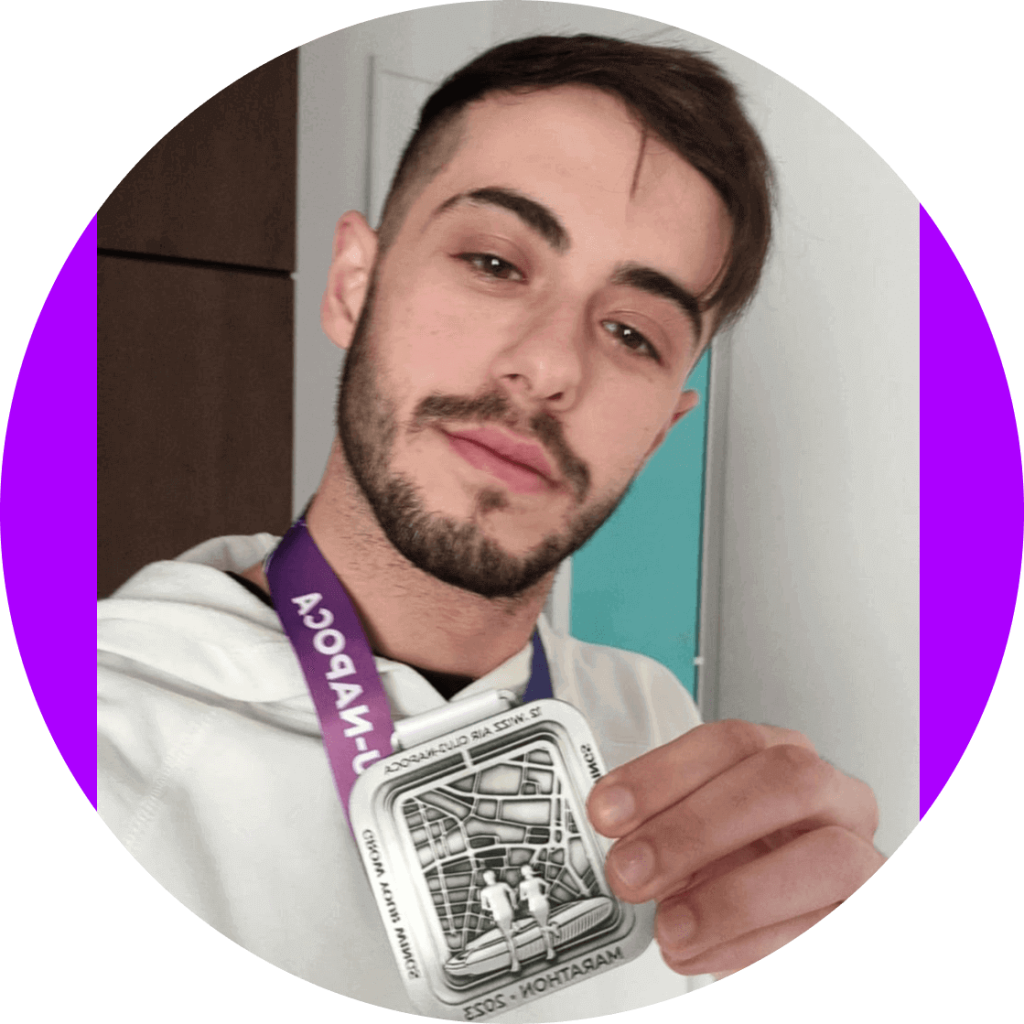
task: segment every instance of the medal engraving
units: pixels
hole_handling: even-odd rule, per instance
[[[653,907],[633,907],[616,900],[604,879],[603,864],[608,842],[591,830],[585,814],[586,795],[603,770],[587,723],[573,707],[557,700],[540,699],[398,753],[368,768],[353,790],[350,813],[364,863],[401,972],[414,1004],[424,1013],[455,1019],[483,1019],[634,958],[651,939]]]

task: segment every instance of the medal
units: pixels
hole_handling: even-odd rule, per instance
[[[493,689],[393,725],[370,648],[346,593],[299,519],[267,562],[266,570],[274,602],[301,664],[320,718],[327,755],[398,967],[413,1004],[424,1014],[460,1020],[484,1019],[631,960],[644,950],[652,937],[654,905],[631,906],[616,899],[607,884],[602,867],[609,843],[592,830],[585,812],[586,795],[605,770],[586,719],[571,705],[552,698],[547,661],[538,635],[534,633],[532,674],[523,705],[512,693]]]
[[[485,1019],[635,958],[650,942],[654,905],[632,907],[615,899],[604,878],[603,865],[607,844],[590,828],[585,811],[586,795],[604,770],[584,716],[564,701],[545,699],[518,706],[510,693],[507,707],[473,724],[436,736],[373,765],[356,782],[350,805],[351,824],[393,951],[412,1001],[424,1014],[462,1020]]]

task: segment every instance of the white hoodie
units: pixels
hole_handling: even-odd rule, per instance
[[[407,1012],[415,1012],[404,990],[331,777],[316,714],[301,669],[275,612],[223,571],[241,572],[264,557],[278,539],[263,534],[210,540],[176,559],[147,566],[98,607],[98,775],[100,815],[123,843],[160,883],[204,920],[258,956],[311,982],[351,997]],[[692,699],[668,669],[641,655],[584,643],[553,631],[544,617],[537,623],[550,668],[554,696],[575,705],[587,718],[610,769],[700,724]],[[500,1017],[508,1021],[569,1020],[649,1005],[707,982],[670,973],[653,945],[641,958]],[[439,707],[445,699],[410,667],[378,657],[376,663],[395,721]],[[491,688],[525,692],[532,657],[530,646],[460,692],[455,701]]]

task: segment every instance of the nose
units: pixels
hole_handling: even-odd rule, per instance
[[[580,311],[565,304],[538,311],[526,322],[517,326],[513,340],[499,351],[492,365],[492,372],[496,381],[519,397],[556,412],[570,408],[577,402],[585,377],[585,318]]]

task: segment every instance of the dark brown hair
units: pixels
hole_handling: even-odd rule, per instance
[[[592,35],[566,37],[540,36],[511,41],[491,49],[451,75],[424,104],[416,129],[404,152],[386,202],[380,228],[381,246],[388,247],[416,195],[453,154],[459,142],[458,119],[468,104],[496,91],[525,92],[571,84],[593,86],[620,99],[638,120],[645,131],[651,132],[703,174],[722,197],[732,221],[732,238],[727,263],[701,303],[705,309],[714,309],[719,326],[737,316],[755,292],[769,245],[771,231],[772,171],[761,140],[744,114],[735,86],[712,61],[685,49],[649,45]]]

